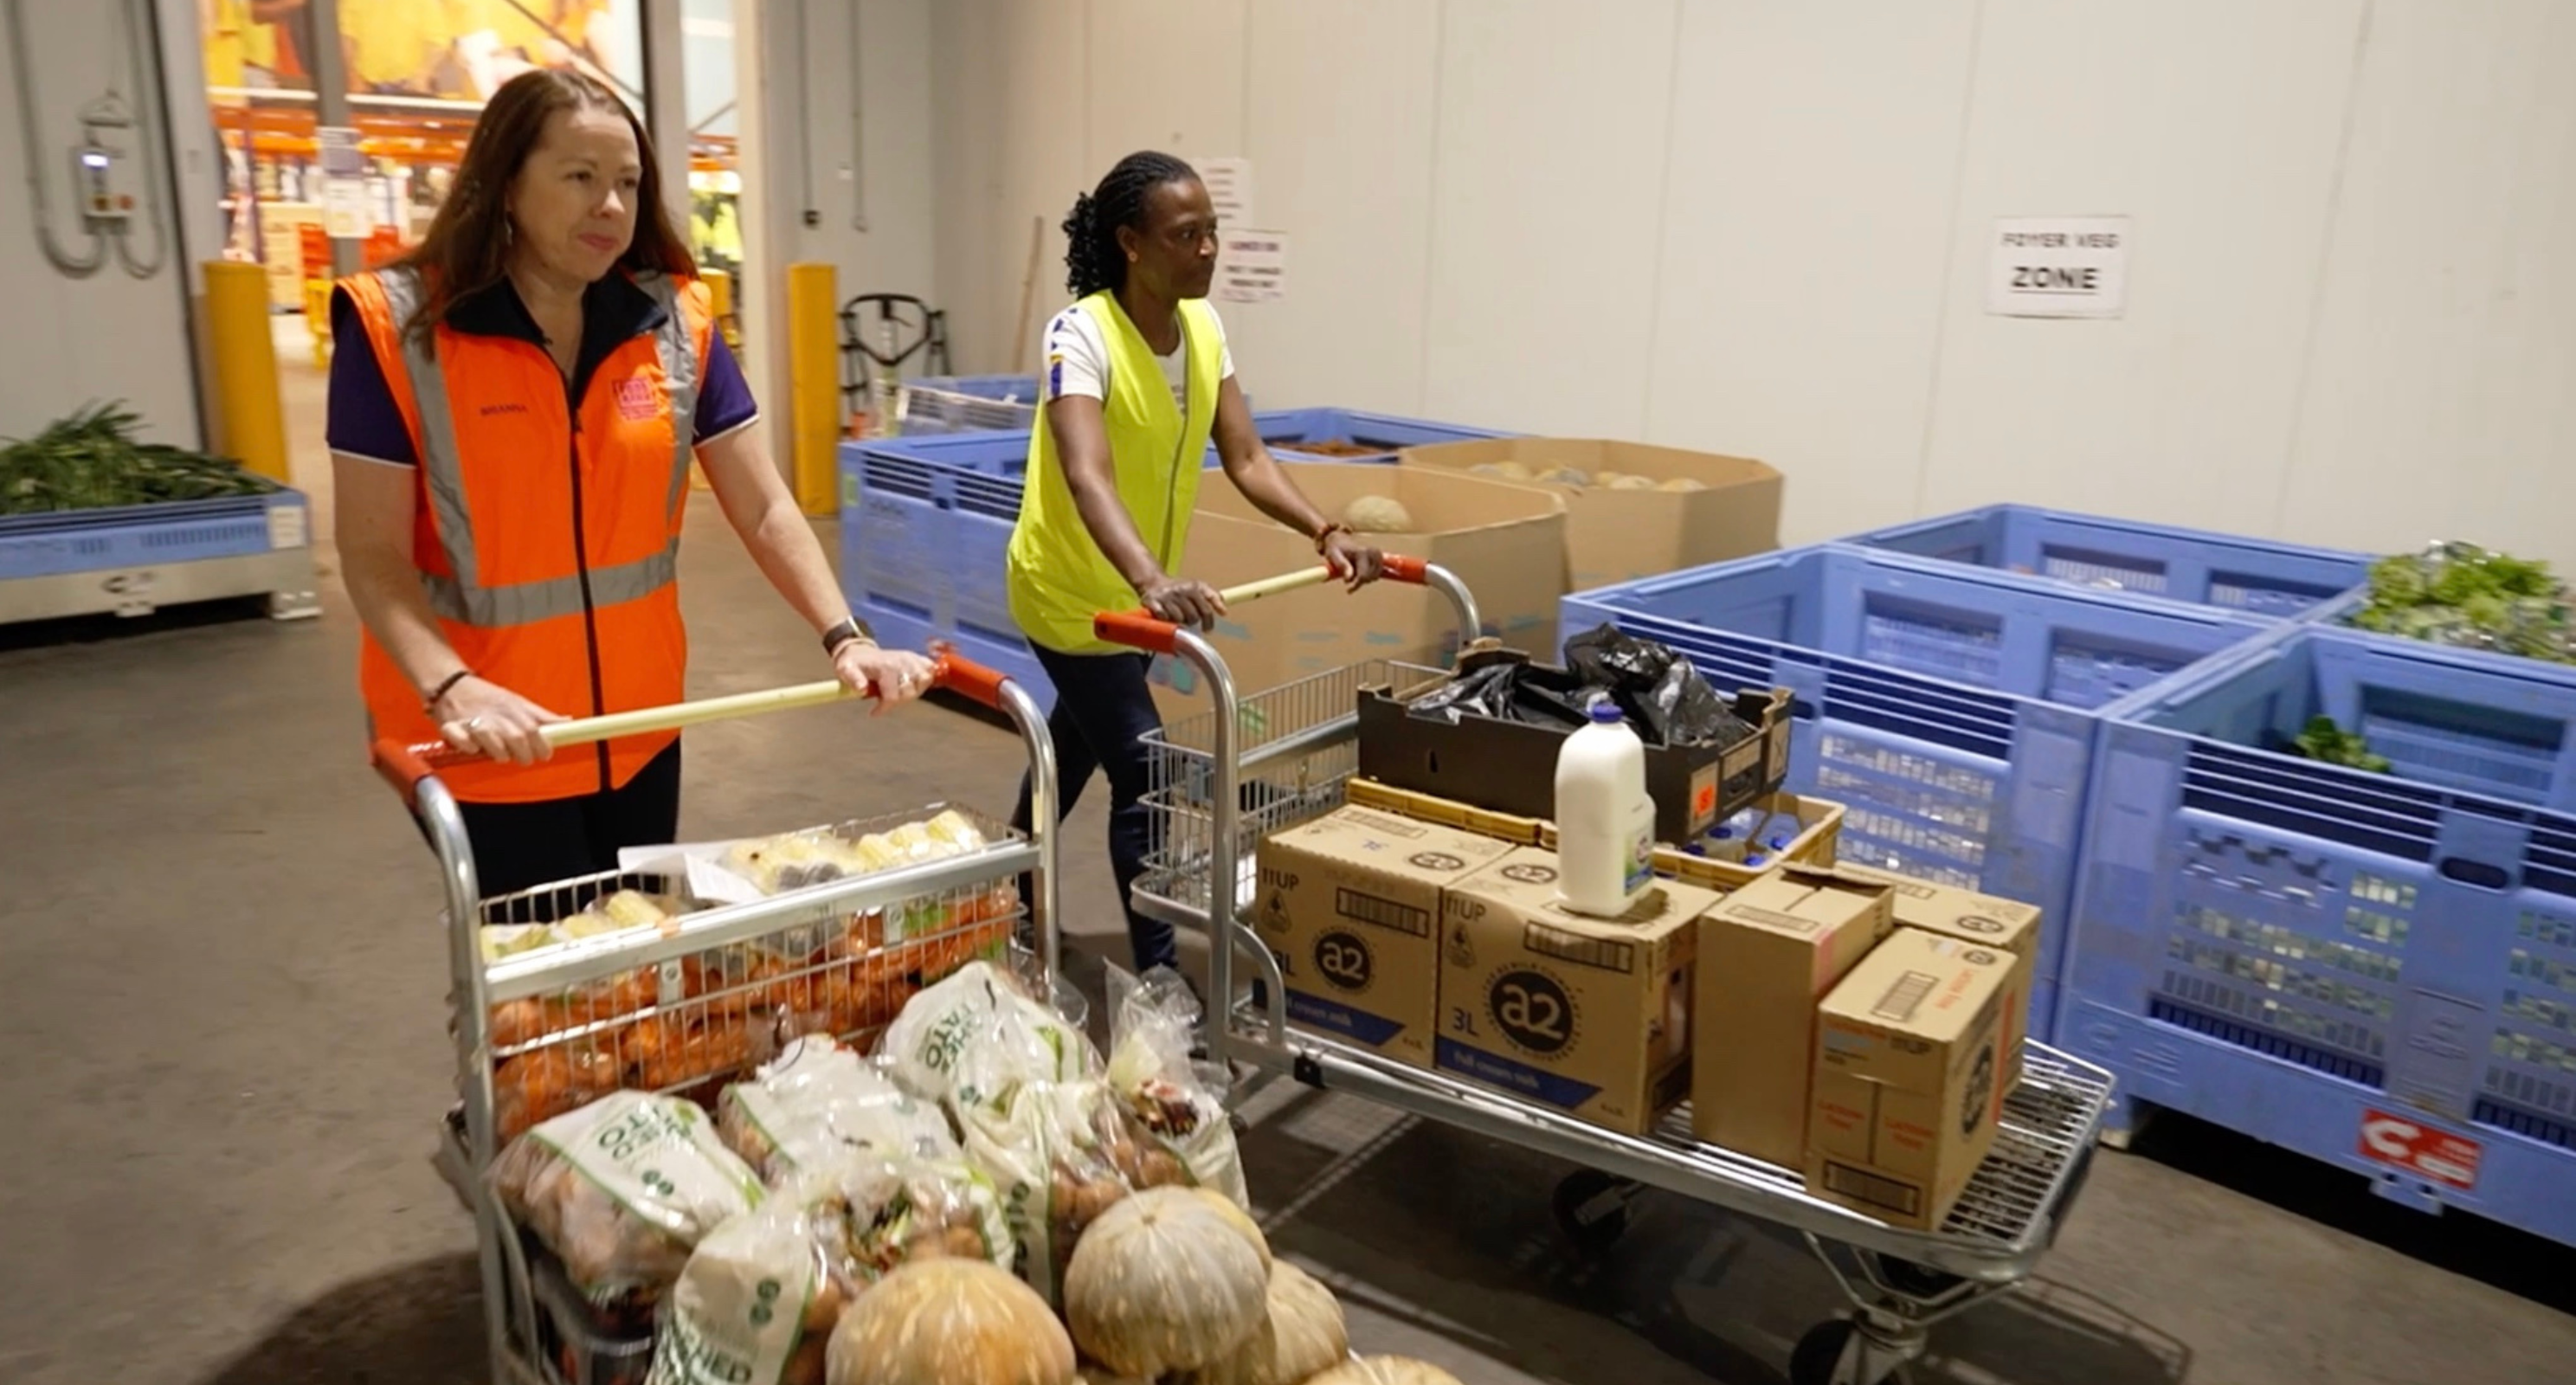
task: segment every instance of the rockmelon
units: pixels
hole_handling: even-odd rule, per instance
[[[1568,466],[1556,466],[1542,472],[1537,479],[1548,483],[1578,488],[1588,487],[1594,483],[1592,475],[1580,468]]]
[[[1110,1207],[1083,1233],[1064,1276],[1064,1310],[1074,1339],[1086,1356],[1120,1373],[1150,1378],[1212,1365],[1246,1342],[1262,1324],[1269,1304],[1265,1246],[1245,1234],[1244,1223],[1192,1189],[1166,1188],[1144,1190]]]
[[[1616,490],[1633,490],[1640,491],[1657,489],[1657,483],[1653,478],[1630,474],[1620,474],[1614,480],[1607,482],[1608,488]]]
[[[1456,1377],[1442,1369],[1414,1359],[1390,1356],[1379,1356],[1354,1359],[1310,1379],[1305,1385],[1464,1385]]]
[[[1356,533],[1414,533],[1414,519],[1403,504],[1392,497],[1377,495],[1363,495],[1354,498],[1345,508],[1341,521]]]
[[[1688,477],[1675,477],[1662,482],[1659,489],[1669,492],[1695,492],[1705,490],[1705,484],[1696,479]]]
[[[1072,1342],[1037,1293],[1005,1270],[978,1259],[932,1259],[901,1265],[871,1287],[842,1313],[827,1348],[828,1385],[1073,1385],[1077,1367]]]
[[[1517,461],[1507,460],[1499,462],[1481,464],[1471,468],[1471,474],[1504,480],[1529,480],[1532,474],[1526,465]]]
[[[1342,1307],[1326,1287],[1292,1264],[1277,1261],[1271,1270],[1265,1320],[1244,1343],[1216,1364],[1183,1378],[1182,1385],[1297,1385],[1344,1362],[1350,1351]]]

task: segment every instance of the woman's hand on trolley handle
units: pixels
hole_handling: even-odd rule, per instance
[[[855,694],[878,698],[877,714],[899,704],[914,701],[932,689],[936,670],[930,659],[912,651],[888,649],[858,640],[843,644],[833,655],[834,670],[841,682]]]
[[[1205,631],[1212,630],[1226,609],[1222,594],[1208,583],[1165,576],[1148,581],[1138,588],[1139,601],[1149,613],[1160,620]]]
[[[1347,590],[1354,591],[1383,577],[1383,554],[1381,550],[1364,542],[1348,530],[1335,525],[1327,531],[1319,548],[1334,576],[1345,583]]]
[[[441,694],[431,710],[448,745],[461,752],[481,754],[494,761],[530,766],[548,759],[555,753],[541,733],[542,726],[567,719],[485,679],[469,675],[458,680]]]

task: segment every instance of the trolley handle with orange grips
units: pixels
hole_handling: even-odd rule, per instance
[[[931,958],[1013,926],[1019,911],[985,907],[1023,875],[1033,887],[1025,902],[1046,989],[1062,992],[1056,832],[1057,767],[1042,708],[1018,682],[936,645],[932,685],[1001,712],[1016,725],[1028,759],[1033,823],[1023,836],[973,814],[986,846],[679,914],[657,927],[610,932],[486,962],[482,925],[516,919],[522,906],[543,913],[627,887],[635,872],[614,871],[487,901],[481,897],[463,817],[440,771],[482,759],[480,753],[383,737],[370,746],[373,767],[415,813],[440,863],[448,927],[461,1121],[443,1122],[438,1164],[475,1214],[494,1380],[552,1384],[552,1368],[536,1359],[537,1327],[529,1267],[513,1226],[483,1176],[501,1145],[498,1070],[506,1054],[567,1068],[606,1049],[628,1076],[607,1083],[661,1089],[707,1079],[724,1056],[734,1008],[787,988],[802,1010],[807,988],[857,989],[877,967]],[[556,749],[863,697],[833,680],[552,723],[541,732]],[[745,972],[734,963],[791,939],[830,939],[803,967]],[[948,929],[896,942],[894,919],[945,903]],[[530,1008],[548,1017],[533,1034],[508,1024]]]

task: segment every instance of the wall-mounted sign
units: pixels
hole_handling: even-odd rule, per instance
[[[2126,267],[2131,239],[2131,225],[2128,217],[1998,218],[1990,245],[1987,311],[1992,315],[2046,318],[2118,318],[2124,313]]]
[[[1286,236],[1274,231],[1229,229],[1222,232],[1213,295],[1220,301],[1250,303],[1277,301],[1284,297]]]

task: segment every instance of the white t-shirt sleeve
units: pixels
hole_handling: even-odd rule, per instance
[[[1071,396],[1105,399],[1109,352],[1096,320],[1078,307],[1067,307],[1055,317],[1046,330],[1042,353],[1045,366],[1041,395],[1048,400]]]
[[[1041,354],[1046,366],[1041,390],[1045,399],[1078,396],[1105,399],[1110,357],[1105,337],[1097,320],[1078,307],[1068,307],[1053,319],[1046,330]],[[1221,321],[1211,305],[1208,319],[1216,325],[1220,358],[1220,381],[1234,377],[1235,366]]]

